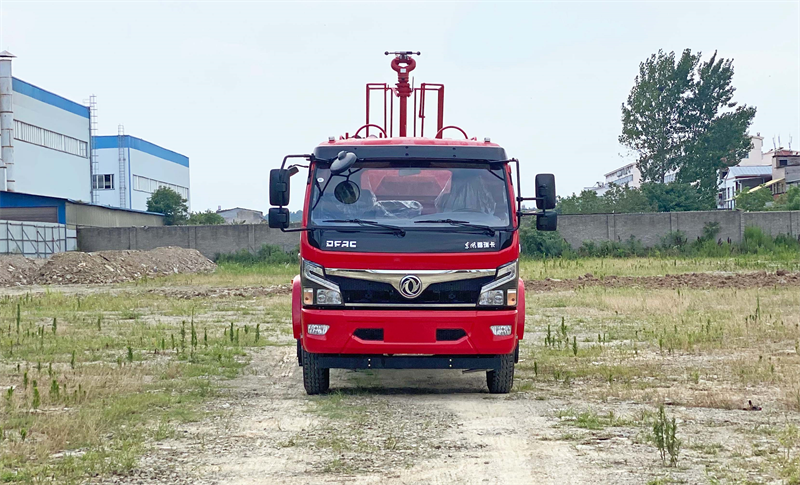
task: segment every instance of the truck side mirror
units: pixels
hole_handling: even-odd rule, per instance
[[[270,228],[284,229],[289,227],[290,219],[290,214],[289,209],[284,207],[278,208],[270,208],[268,212],[268,224]]]
[[[290,170],[286,169],[270,169],[269,193],[270,205],[277,206],[283,206],[288,205],[290,196]],[[270,222],[272,215],[272,209],[270,209]]]
[[[557,227],[557,213],[553,212],[547,212],[543,213],[537,214],[536,219],[536,229],[539,231],[555,231]]]
[[[535,183],[536,205],[539,210],[553,210],[556,206],[556,201],[555,178],[553,174],[537,174],[535,178]]]

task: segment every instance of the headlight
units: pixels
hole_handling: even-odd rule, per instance
[[[478,304],[482,306],[501,306],[505,304],[504,291],[502,290],[491,290],[480,293],[480,298]]]
[[[324,268],[318,264],[303,259],[301,271],[302,276],[301,281],[303,288],[303,305],[340,305],[344,302],[338,285],[333,282],[326,279]]]
[[[342,303],[341,293],[339,291],[322,289],[318,289],[316,292],[316,304],[321,305],[338,305]]]
[[[516,306],[517,300],[516,296],[517,286],[517,270],[518,262],[514,261],[498,268],[495,280],[483,286],[479,297],[478,306]]]

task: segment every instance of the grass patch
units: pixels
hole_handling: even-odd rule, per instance
[[[218,380],[236,376],[247,362],[247,349],[287,340],[274,323],[277,314],[286,322],[289,309],[289,297],[269,297],[276,304],[266,312],[256,301],[246,302],[234,299],[177,299],[135,290],[74,295],[50,291],[0,299],[0,474],[0,481],[12,483],[48,482],[58,476],[58,483],[81,483],[88,476],[128,473],[151,441],[167,438],[175,424],[200,419],[199,405],[218,393]]]

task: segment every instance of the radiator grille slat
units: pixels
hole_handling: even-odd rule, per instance
[[[493,276],[438,283],[434,283],[427,287],[420,296],[414,299],[408,299],[404,297],[389,283],[378,282],[330,275],[328,279],[338,285],[342,293],[344,303],[354,304],[381,303],[395,305],[433,304],[477,304],[481,287],[494,279]]]

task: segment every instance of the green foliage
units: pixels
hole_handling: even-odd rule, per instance
[[[644,256],[652,252],[644,247],[640,241],[631,236],[626,242],[612,241],[603,241],[598,243],[591,241],[585,241],[578,250],[578,255],[582,257],[621,257]]]
[[[184,224],[191,225],[218,225],[225,224],[225,219],[220,215],[210,210],[210,209],[203,212],[192,212]]]
[[[522,254],[535,257],[557,257],[565,255],[572,251],[570,246],[560,235],[557,231],[538,231],[533,224],[526,223],[520,228],[519,233]]]
[[[782,194],[775,203],[774,210],[800,210],[800,186],[795,185],[787,189],[786,193]]]
[[[183,198],[175,191],[167,187],[162,187],[153,192],[147,202],[147,210],[150,212],[162,213],[165,217],[164,221],[166,225],[175,225],[180,224],[186,221],[188,216],[188,211],[187,200]]]
[[[653,256],[686,257],[727,257],[745,254],[767,254],[794,259],[800,250],[800,241],[791,236],[786,235],[770,236],[757,227],[751,226],[745,228],[742,242],[738,244],[717,239],[720,229],[719,223],[713,222],[705,225],[701,236],[693,241],[689,241],[685,234],[679,231],[671,232],[662,237],[660,243],[654,247],[645,248],[639,240],[632,238],[626,241],[605,241],[599,242],[585,241],[576,252],[566,252],[562,255],[568,257],[613,257],[617,258]]]
[[[682,442],[676,437],[677,427],[676,419],[673,417],[671,420],[667,418],[663,405],[660,405],[658,412],[653,424],[651,439],[659,451],[663,463],[666,463],[667,456],[669,456],[669,465],[676,466]]]
[[[613,185],[600,197],[594,190],[584,190],[580,194],[562,198],[558,202],[558,212],[562,214],[626,213],[645,212],[664,212],[710,210],[714,209],[714,197],[707,197],[692,185],[675,182],[665,184],[657,183],[644,183],[641,188],[632,188],[626,185],[621,187]]]
[[[690,211],[711,210],[715,210],[715,193],[711,193],[711,196],[704,194],[694,186],[686,183],[673,182],[665,184],[651,182],[642,184],[641,191],[645,199],[655,207],[655,211],[660,212],[669,212]]]
[[[217,263],[228,263],[246,265],[253,265],[262,263],[275,264],[298,264],[297,254],[297,250],[289,252],[284,251],[280,246],[264,244],[255,254],[245,250],[241,250],[235,253],[225,254],[218,254],[215,259]]]
[[[734,165],[747,155],[751,145],[747,132],[756,112],[755,108],[737,105],[732,101],[734,90],[732,84],[733,68],[731,59],[717,58],[716,51],[707,62],[701,62],[701,53],[694,54],[687,48],[677,60],[675,52],[666,53],[660,50],[641,63],[634,85],[622,109],[622,132],[618,141],[638,154],[637,165],[645,182],[664,182],[668,173],[677,171],[677,181],[683,184],[694,184],[704,200],[712,200],[717,190],[718,173],[720,169]]]
[[[761,211],[766,210],[768,203],[773,202],[773,197],[770,191],[762,186],[757,190],[753,190],[749,189],[743,190],[736,194],[735,199],[735,204],[737,209],[745,211]]]
[[[584,190],[580,194],[558,199],[558,212],[563,214],[623,213],[642,212],[652,212],[656,210],[656,205],[646,198],[641,190],[624,185],[620,186],[612,185],[601,197],[593,190]]]
[[[40,399],[40,394],[38,388],[38,384],[36,380],[33,380],[32,385],[33,394],[32,397],[32,408],[35,410],[39,408],[41,400]]]

